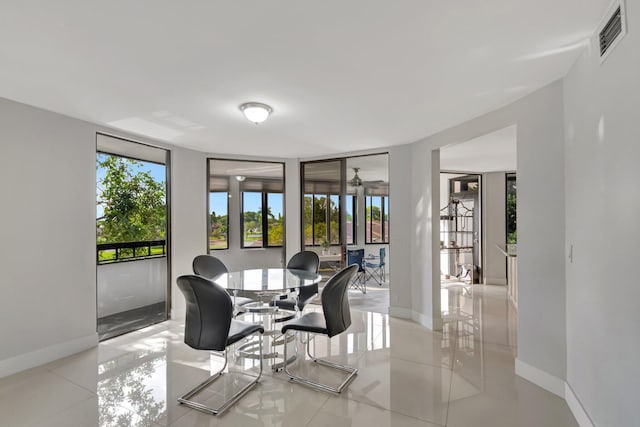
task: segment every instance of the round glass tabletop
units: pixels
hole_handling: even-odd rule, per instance
[[[277,268],[265,268],[261,269],[251,269],[227,273],[220,276],[213,281],[229,290],[234,290],[247,292],[292,291],[298,288],[318,283],[323,278],[319,274],[301,270]]]

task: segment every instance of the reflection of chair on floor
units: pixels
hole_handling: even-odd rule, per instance
[[[358,267],[356,275],[352,279],[350,283],[350,287],[359,290],[363,293],[366,293],[366,282],[365,271],[363,262],[364,254],[364,249],[352,249],[347,251],[347,265],[350,266],[355,263]]]
[[[329,279],[323,289],[321,296],[323,313],[314,312],[306,313],[301,317],[293,320],[282,327],[282,333],[286,335],[288,331],[298,331],[310,334],[324,334],[330,338],[347,330],[351,324],[349,302],[347,289],[351,280],[357,269],[356,265],[351,265]],[[349,375],[339,386],[334,387],[295,375],[288,368],[287,345],[284,351],[285,371],[291,380],[319,390],[335,393],[340,393],[344,386],[350,382],[357,373],[357,369],[317,358],[310,353],[310,337],[306,339],[307,353],[315,363],[345,372]]]
[[[186,300],[186,309],[184,342],[194,349],[223,352],[225,360],[223,368],[177,400],[180,403],[209,414],[217,415],[227,409],[253,387],[260,379],[263,369],[262,346],[262,335],[265,329],[260,325],[233,319],[233,306],[230,295],[219,285],[203,277],[194,275],[185,275],[178,278],[177,283]],[[257,334],[259,339],[260,360],[260,370],[257,376],[240,373],[254,379],[239,391],[228,398],[217,408],[204,405],[190,399],[223,375],[224,371],[227,366],[228,347],[237,342],[253,334]]]
[[[375,280],[381,286],[385,281],[385,266],[386,248],[382,247],[379,251],[379,256],[376,263],[370,262],[365,257],[365,262],[364,266],[366,271],[366,280],[371,279]]]

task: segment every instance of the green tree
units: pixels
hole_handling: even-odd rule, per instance
[[[104,177],[99,183],[99,192],[97,202],[102,207],[104,215],[97,219],[98,243],[115,243],[164,239],[166,226],[166,202],[164,181],[155,181],[149,171],[136,170],[143,164],[139,161],[112,155],[99,155],[96,168],[104,170]]]

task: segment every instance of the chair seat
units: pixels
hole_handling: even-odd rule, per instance
[[[231,323],[226,345],[229,346],[242,339],[256,332],[264,333],[264,329],[261,325],[253,323],[236,320],[232,320]]]
[[[374,263],[365,262],[365,267],[370,268],[377,268],[381,266],[381,264],[377,263],[374,264]]]
[[[295,330],[323,334],[328,335],[328,332],[324,314],[317,312],[311,312],[289,322],[282,327],[282,334],[286,333],[287,330]]]

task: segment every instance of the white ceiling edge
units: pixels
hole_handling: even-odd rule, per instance
[[[517,167],[517,126],[513,125],[463,142],[448,145],[440,148],[440,167],[442,171],[454,172],[458,171],[484,173],[506,171],[515,171]]]

